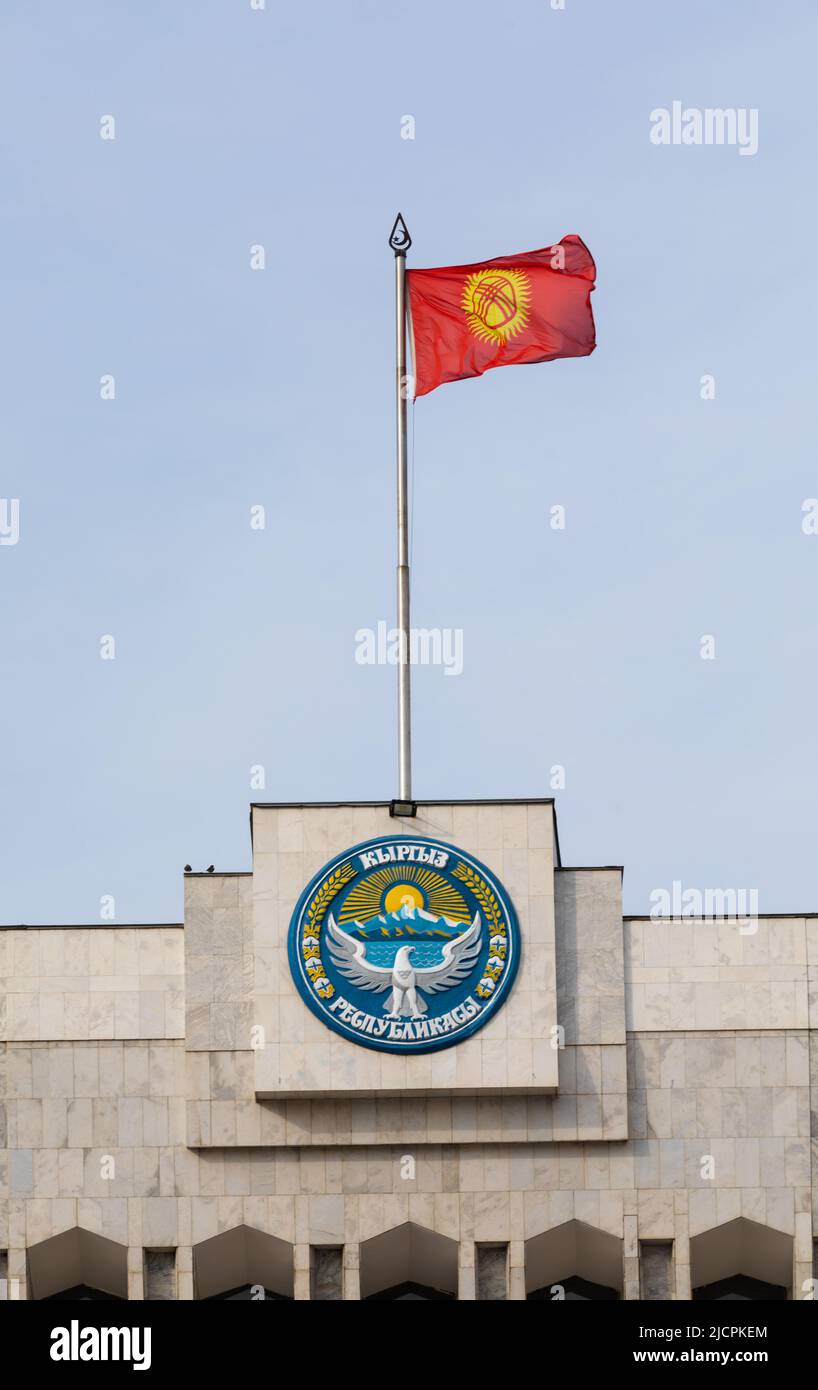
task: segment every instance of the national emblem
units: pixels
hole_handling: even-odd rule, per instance
[[[470,275],[464,285],[461,306],[465,310],[470,330],[482,340],[503,344],[522,330],[526,326],[531,293],[529,279],[523,272],[515,269],[483,269]]]
[[[293,977],[304,1002],[329,1028],[362,1045],[395,1052],[425,1052],[461,1041],[481,1027],[498,1009],[510,991],[520,956],[519,930],[512,905],[499,882],[477,860],[452,846],[424,836],[385,836],[345,851],[319,871],[303,892],[293,914],[289,936],[289,957]]]

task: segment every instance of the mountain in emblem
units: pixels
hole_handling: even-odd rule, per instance
[[[450,941],[462,934],[465,924],[446,917],[436,915],[407,902],[397,909],[370,919],[364,923],[357,920],[345,928],[346,933],[355,939],[364,941],[400,939],[410,937],[418,941]]]

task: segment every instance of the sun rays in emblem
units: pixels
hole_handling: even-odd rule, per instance
[[[522,330],[527,322],[531,293],[529,277],[521,271],[513,269],[483,269],[469,276],[464,285],[461,306],[466,313],[470,330],[480,339],[502,345]]]
[[[400,909],[406,898],[410,898],[413,906],[456,921],[470,922],[471,915],[462,894],[441,875],[427,868],[411,865],[385,867],[374,872],[352,887],[337,918],[340,924],[355,920],[364,922],[371,918]]]

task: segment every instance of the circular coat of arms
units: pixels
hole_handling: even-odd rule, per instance
[[[408,835],[383,837],[360,844],[335,857],[314,876],[296,904],[290,925],[288,945],[291,971],[304,1002],[327,1026],[348,1039],[371,1048],[405,1054],[429,1052],[456,1044],[482,1027],[508,997],[520,959],[520,936],[516,915],[504,888],[485,866],[464,851],[438,840]]]

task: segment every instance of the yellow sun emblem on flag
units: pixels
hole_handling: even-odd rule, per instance
[[[517,269],[483,269],[470,275],[464,285],[461,306],[466,312],[470,330],[479,338],[502,345],[522,330],[527,322],[531,293],[529,277]]]

